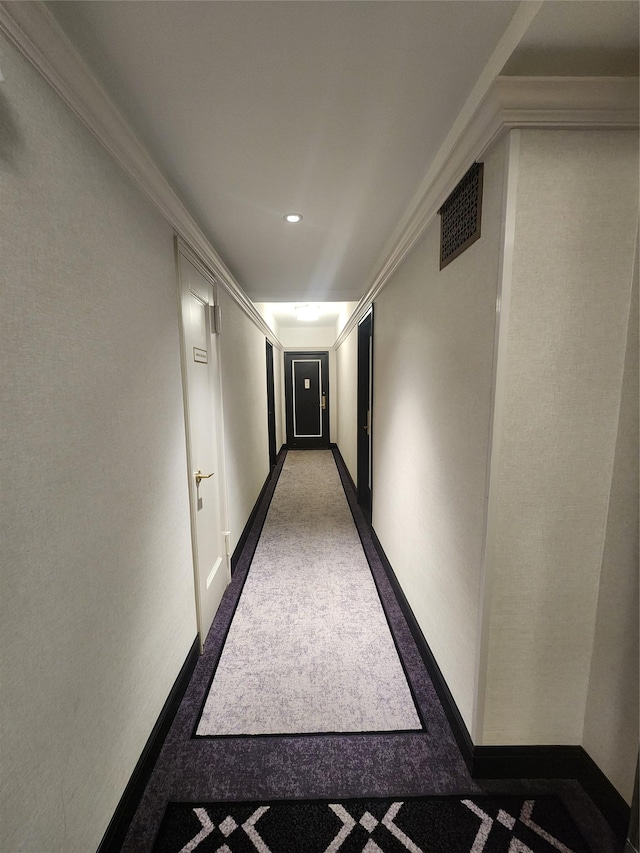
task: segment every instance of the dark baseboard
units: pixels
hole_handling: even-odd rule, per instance
[[[96,853],[119,853],[123,844],[130,824],[139,804],[167,734],[186,690],[199,657],[200,649],[200,639],[197,635],[191,648],[132,774],[98,849]]]
[[[617,837],[622,840],[626,839],[631,823],[631,809],[617,790],[585,750],[579,746],[578,766],[576,778],[607,820]]]
[[[372,539],[442,705],[461,753],[473,777],[477,779],[576,779],[601,812],[618,838],[624,841],[629,827],[631,812],[630,808],[610,781],[581,746],[568,745],[498,746],[475,746],[442,673],[410,606],[375,531],[371,528]]]
[[[355,496],[357,496],[357,489],[354,481],[337,444],[334,443],[329,446],[335,456],[339,458],[343,471],[344,476],[347,480],[349,485]]]
[[[459,749],[471,773],[472,772],[474,751],[472,740],[443,675],[418,623],[399,582],[374,529],[371,529],[372,540],[391,584],[401,609],[406,620],[442,705]]]
[[[537,778],[552,779],[576,779],[604,816],[618,838],[624,841],[629,827],[631,810],[622,797],[581,745],[534,745],[530,746],[475,746],[472,774],[477,779],[533,779]]]
[[[231,558],[231,573],[233,574],[245,546],[263,499],[266,491],[269,486],[272,476],[283,455],[287,450],[287,445],[283,444],[278,453],[276,459],[276,466],[267,476],[244,528]]]
[[[579,764],[581,747],[572,745],[534,746],[475,746],[472,773],[475,778],[497,779],[540,778],[552,779],[577,778],[576,770]]]

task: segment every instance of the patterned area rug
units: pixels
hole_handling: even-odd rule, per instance
[[[204,804],[170,803],[167,808],[153,853],[309,853],[470,853],[591,853],[559,799],[552,796],[533,799],[511,796],[473,796],[467,797],[433,797],[398,800],[367,800]]]
[[[199,737],[421,731],[423,726],[342,486],[331,451],[289,451],[259,541],[195,734]]]

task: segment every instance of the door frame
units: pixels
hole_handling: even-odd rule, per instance
[[[287,433],[287,447],[295,449],[328,449],[330,444],[329,383],[329,351],[284,351],[286,429]],[[293,379],[292,374],[293,362],[301,360],[319,360],[321,365],[320,378],[321,382],[320,393],[325,397],[325,404],[322,414],[322,437],[318,439],[295,438],[294,434],[293,421]]]
[[[209,306],[207,325],[212,348],[216,351],[216,369],[209,368],[212,385],[211,394],[214,401],[214,411],[210,414],[215,421],[215,447],[218,469],[216,476],[223,536],[225,544],[224,553],[227,585],[231,579],[229,545],[227,493],[224,447],[224,432],[219,337],[214,331],[214,316],[218,308],[217,280],[199,258],[177,234],[174,238],[177,290],[181,370],[185,427],[187,475],[189,500],[195,609],[201,655],[209,628],[204,628],[202,622],[202,604],[200,598],[200,575],[198,558],[197,515],[198,494],[194,474],[195,467],[191,437],[191,423],[187,371],[187,347],[183,313],[183,285],[180,268],[181,254],[203,276],[212,287],[213,301]]]
[[[372,517],[373,471],[373,322],[373,304],[369,311],[358,323],[357,352],[357,486],[358,502],[370,522]]]
[[[270,470],[272,473],[276,465],[277,455],[276,430],[276,406],[273,344],[266,338],[266,366],[267,388],[267,418]]]

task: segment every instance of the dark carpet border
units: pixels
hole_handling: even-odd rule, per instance
[[[345,738],[361,738],[387,736],[424,735],[426,729],[403,729],[391,730],[381,729],[383,730],[351,731],[335,731],[293,732],[253,733],[193,735],[192,739],[199,741],[209,740],[214,741],[234,740],[287,739],[318,738],[336,737]]]
[[[214,805],[243,806],[268,805],[272,806],[296,804],[320,804],[381,802],[414,802],[440,800],[459,800],[470,799],[475,800],[508,798],[526,800],[557,800],[566,810],[566,806],[559,795],[545,793],[537,795],[530,793],[515,793],[511,792],[491,793],[473,791],[457,793],[439,794],[383,796],[339,797],[272,798],[241,800],[227,800],[223,799],[209,800],[189,800],[173,799],[168,801],[166,805],[175,804],[197,807],[204,807]]]
[[[188,686],[200,654],[200,638],[197,634],[185,661],[156,722],[98,848],[96,853],[119,853],[124,842],[131,822],[139,805],[165,740]]]
[[[418,623],[399,582],[373,527],[370,527],[371,539],[397,599],[401,610],[406,620],[416,645],[433,683],[436,693],[439,698],[457,744],[469,771],[473,777],[474,761],[474,744],[444,677]]]
[[[287,447],[283,445],[278,455],[274,469],[269,473],[247,522],[234,553],[232,560],[236,558],[236,569],[240,564],[244,572],[228,621],[202,701],[191,732],[191,739],[198,740],[221,736],[204,736],[196,734],[197,730],[227,640],[248,575],[249,571],[278,481],[287,455]],[[247,545],[251,534],[253,541],[253,545]],[[244,543],[240,549],[240,542]]]
[[[257,517],[270,484],[273,478],[278,479],[282,466],[287,450],[286,445],[282,445],[276,457],[276,463],[273,469],[267,477],[239,539],[231,559],[231,574],[233,575],[239,563]],[[266,518],[266,512],[260,528],[260,532]]]
[[[412,729],[359,731],[280,732],[268,733],[244,733],[201,735],[196,733],[228,636],[248,575],[248,571],[257,546],[257,540],[251,552],[246,554],[241,550],[238,561],[247,559],[249,564],[245,575],[242,579],[215,663],[191,733],[191,739],[199,741],[214,740],[292,738],[308,738],[336,736],[354,738],[388,735],[422,735],[426,730],[425,721],[394,634],[377,581],[372,571],[366,549],[360,537],[364,552],[390,633],[409,688],[414,707],[422,728]],[[252,524],[248,522],[243,532],[244,544],[248,541],[250,532],[261,534],[272,498],[288,451],[287,447],[283,445],[278,458],[278,463],[272,474],[268,477],[251,514]],[[353,507],[338,468],[341,479],[346,498],[359,534],[358,526]],[[260,524],[259,530],[255,531],[251,528],[255,522]],[[340,453],[336,446],[332,445],[329,449],[335,452]],[[306,448],[296,448],[295,452],[307,452]]]
[[[389,617],[383,596],[380,589],[379,583],[372,568],[368,544],[362,536],[361,525],[367,526],[366,520],[357,501],[357,490],[337,445],[332,445],[331,449],[344,492],[367,562],[395,649],[407,682],[415,709],[422,727],[421,731],[426,731],[426,724],[424,716],[417,699],[414,688],[395,635],[392,623]]]
[[[587,753],[582,746],[567,745],[497,746],[475,746],[443,675],[420,627],[372,525],[360,514],[369,531],[373,543],[435,688],[459,748],[473,779],[576,779],[603,815],[618,839],[625,840],[630,823],[631,810],[621,795]],[[344,469],[344,477],[355,494],[355,486],[338,448],[334,446],[333,450],[339,470]]]

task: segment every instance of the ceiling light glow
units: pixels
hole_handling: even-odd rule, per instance
[[[284,219],[288,222],[292,223],[296,223],[302,220],[302,215],[295,213],[291,213],[286,215],[285,215]]]
[[[314,321],[318,319],[320,315],[320,311],[319,306],[306,304],[304,305],[296,305],[295,310],[297,321]]]

